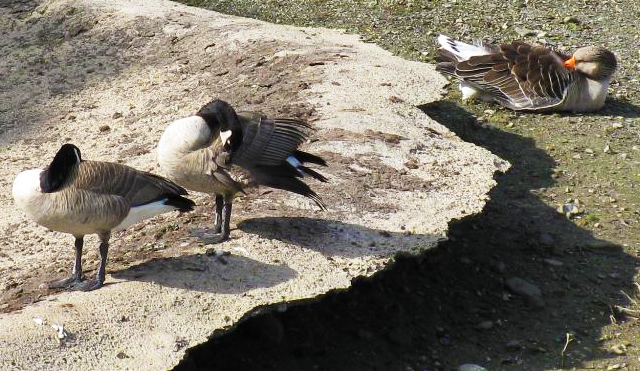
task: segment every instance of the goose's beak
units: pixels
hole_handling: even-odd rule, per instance
[[[572,56],[572,57],[564,62],[564,66],[569,70],[575,70],[575,64],[576,62],[575,57]]]

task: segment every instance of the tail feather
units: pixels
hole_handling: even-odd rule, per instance
[[[478,45],[467,44],[457,40],[452,39],[444,35],[439,35],[437,40],[443,50],[447,51],[455,57],[457,62],[461,62],[467,60],[472,57],[475,56],[485,55],[494,53],[493,49],[487,46],[482,43],[478,43]]]
[[[193,211],[195,204],[192,200],[175,194],[169,194],[171,195],[166,195],[167,199],[164,203],[166,205],[172,206],[179,210],[179,211],[184,212]]]
[[[299,170],[301,170],[304,174],[308,174],[309,175],[315,179],[320,181],[322,182],[326,182],[329,180],[321,174],[308,167],[304,166],[299,166]]]
[[[327,211],[327,207],[319,196],[306,184],[297,178],[295,177],[286,177],[273,174],[269,174],[261,173],[261,179],[258,179],[259,184],[273,188],[280,189],[296,193],[311,199],[324,211]]]
[[[320,157],[309,153],[297,150],[293,152],[293,156],[298,159],[301,163],[311,163],[323,166],[327,166],[326,161]]]

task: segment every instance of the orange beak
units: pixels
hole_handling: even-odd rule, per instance
[[[575,64],[576,62],[575,57],[572,56],[572,57],[564,62],[564,66],[569,70],[575,70]]]

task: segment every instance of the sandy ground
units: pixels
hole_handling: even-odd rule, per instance
[[[479,212],[487,201],[495,171],[505,171],[509,164],[481,148],[463,141],[415,107],[439,99],[446,81],[427,64],[405,61],[341,31],[283,26],[228,16],[163,1],[86,1],[21,2],[0,10],[2,32],[9,35],[1,41],[0,157],[3,169],[0,215],[0,311],[0,358],[4,369],[166,369],[176,364],[188,348],[229,329],[252,312],[289,302],[310,299],[329,291],[349,287],[354,277],[371,275],[388,265],[399,251],[417,253],[434,246],[445,237],[449,221]],[[156,172],[155,146],[167,122],[189,115],[212,98],[225,99],[241,110],[259,110],[274,116],[298,116],[315,123],[319,133],[304,149],[327,158],[330,166],[322,171],[331,181],[326,185],[311,185],[330,207],[324,214],[304,199],[264,188],[236,202],[231,242],[204,247],[186,231],[211,226],[211,197],[193,195],[199,206],[195,213],[163,215],[113,235],[105,288],[89,293],[53,293],[38,288],[41,282],[67,275],[73,259],[72,237],[38,227],[15,208],[10,197],[11,180],[22,170],[46,165],[63,142],[78,144],[87,159],[113,161]],[[98,257],[95,238],[85,239],[85,268],[96,270]],[[65,332],[60,340],[51,325],[64,325]]]

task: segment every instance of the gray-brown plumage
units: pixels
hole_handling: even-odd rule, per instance
[[[471,45],[460,42],[441,35],[438,39],[441,46],[437,69],[460,80],[464,99],[475,97],[485,100],[494,100],[506,107],[516,110],[585,112],[600,109],[603,105],[607,94],[607,90],[617,66],[616,58],[611,52],[601,47],[589,46],[578,49],[571,57],[539,45],[532,45],[519,41],[503,44],[498,48],[483,44]]]
[[[305,165],[309,163],[326,166],[326,162],[322,158],[296,149],[315,131],[310,125],[302,121],[293,119],[271,119],[256,113],[246,112],[237,113],[228,103],[217,100],[206,105],[194,116],[176,120],[167,127],[160,140],[158,147],[158,159],[163,172],[172,180],[190,190],[216,195],[215,230],[219,235],[206,241],[212,243],[228,239],[231,209],[234,196],[248,187],[261,185],[290,191],[312,199],[322,210],[327,209],[321,199],[309,186],[299,179],[307,175],[322,182],[327,181],[325,177]]]
[[[173,210],[188,211],[193,210],[194,202],[181,196],[187,194],[185,189],[168,180],[153,174],[115,163],[82,160],[79,149],[71,144],[65,144],[58,152],[49,166],[44,170],[36,169],[23,172],[16,177],[13,188],[13,196],[16,203],[35,222],[49,229],[71,234],[76,238],[75,246],[76,252],[74,270],[72,277],[50,284],[49,287],[60,288],[69,286],[86,291],[98,288],[104,283],[109,238],[112,230],[121,230],[141,220],[157,214]],[[98,234],[101,241],[100,247],[101,263],[95,280],[82,282],[81,258],[83,243],[83,236],[88,234]]]

